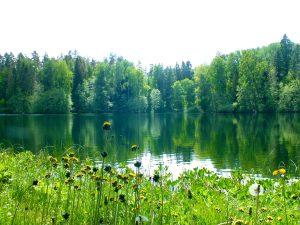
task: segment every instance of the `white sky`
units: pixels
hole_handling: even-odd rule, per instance
[[[101,60],[112,52],[137,64],[139,59],[146,68],[150,64],[161,63],[165,66],[169,65],[174,66],[176,62],[190,60],[193,66],[210,62],[217,52],[226,53],[242,49],[260,47],[275,42],[279,42],[285,32],[293,42],[300,43],[300,1],[295,0],[176,0],[55,0],[0,0],[0,55],[10,51],[16,54],[22,52],[29,56],[35,50],[42,56],[46,51],[52,58],[76,49],[83,56]]]

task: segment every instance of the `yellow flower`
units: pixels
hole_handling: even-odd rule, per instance
[[[134,173],[129,173],[129,176],[132,177],[136,177],[136,174]]]
[[[264,207],[263,208],[262,206],[261,211],[264,212],[268,211],[268,208]]]
[[[273,172],[273,176],[277,176],[279,174],[279,170],[274,170]]]
[[[102,127],[104,131],[105,130],[110,130],[111,128],[111,123],[106,121],[107,122],[104,122]]]
[[[267,219],[269,220],[273,220],[272,216],[268,216]]]
[[[282,221],[282,217],[277,217],[278,222],[279,221]]]
[[[139,146],[135,144],[134,143],[131,147],[131,150],[134,151],[135,151],[139,149]]]
[[[286,170],[282,168],[280,170],[279,168],[279,173],[282,175],[286,174]]]
[[[298,196],[295,194],[293,194],[289,197],[294,200],[297,199]]]
[[[235,225],[239,225],[244,224],[244,221],[239,219],[237,220],[235,220],[233,224]]]
[[[239,208],[240,213],[241,212],[244,212],[244,208],[240,207],[242,208]]]

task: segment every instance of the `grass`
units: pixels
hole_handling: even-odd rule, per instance
[[[143,165],[137,161],[132,167],[124,166],[112,167],[107,160],[106,153],[102,152],[97,159],[78,159],[74,153],[70,152],[59,159],[43,153],[35,155],[30,152],[21,152],[16,154],[11,151],[5,150],[0,155],[0,224],[14,224],[18,225],[39,224],[76,224],[80,225],[89,224],[217,224],[300,224],[300,182],[296,179],[290,179],[287,171],[283,174],[278,173],[271,179],[257,179],[252,175],[245,175],[240,171],[231,173],[231,177],[223,177],[206,169],[195,169],[183,172],[178,178],[172,180],[172,173],[165,167],[161,166],[157,168],[152,176],[141,173]],[[262,195],[254,196],[249,192],[250,186],[256,183],[265,191]]]

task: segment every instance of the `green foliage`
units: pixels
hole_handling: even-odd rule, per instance
[[[298,107],[287,107],[292,102],[286,102],[289,98],[285,97],[290,84],[300,78],[300,45],[292,42],[285,34],[279,43],[273,43],[264,47],[234,52],[227,55],[217,54],[209,65],[201,65],[193,69],[190,61],[176,63],[174,67],[164,67],[160,64],[153,65],[148,72],[144,71],[140,65],[135,66],[132,62],[112,54],[102,61],[90,60],[81,56],[75,51],[56,59],[50,58],[45,54],[42,61],[37,53],[33,51],[31,59],[20,53],[16,59],[12,53],[0,56],[0,96],[1,102],[0,111],[14,113],[27,113],[34,112],[32,105],[37,109],[37,105],[42,102],[40,92],[48,92],[54,90],[63,90],[65,96],[72,101],[65,101],[65,112],[114,112],[137,112],[152,111],[157,112],[180,111],[203,111],[226,112],[241,111],[245,112],[288,111],[294,111]]]
[[[66,113],[70,112],[70,101],[69,96],[63,89],[53,88],[55,89],[48,90],[44,92],[39,95],[35,102],[34,108],[34,112],[37,113],[43,113],[47,114],[47,113],[51,114],[60,113]]]
[[[162,101],[160,91],[157,89],[152,89],[150,95],[151,110],[153,110],[155,112],[159,112],[162,108]]]
[[[283,86],[280,94],[279,107],[280,111],[295,112],[299,112],[300,110],[300,80],[296,79],[298,80],[294,80],[287,84]]]
[[[245,224],[269,223],[272,221],[276,224],[299,224],[300,220],[299,208],[299,179],[291,179],[283,168],[274,171],[274,177],[267,179],[258,179],[255,174],[244,174],[240,171],[233,171],[226,178],[204,168],[197,168],[183,172],[175,179],[167,167],[159,166],[153,171],[153,175],[149,176],[149,170],[145,174],[141,173],[143,166],[140,162],[135,162],[135,168],[119,165],[115,167],[110,166],[110,161],[105,157],[100,156],[93,160],[87,159],[81,161],[74,152],[70,152],[60,159],[42,154],[36,156],[29,152],[23,152],[16,155],[4,152],[0,154],[1,158],[0,169],[0,223],[5,224],[75,224],[94,224],[100,223],[125,225],[130,224]],[[251,188],[260,184],[260,188],[259,205],[257,196],[252,196]],[[103,152],[102,156],[108,156]]]

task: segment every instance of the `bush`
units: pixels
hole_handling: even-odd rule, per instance
[[[51,114],[56,113],[66,113],[70,112],[70,98],[63,90],[59,89],[53,89],[43,93],[39,96],[37,98],[34,105],[34,112],[37,113],[47,113]]]

